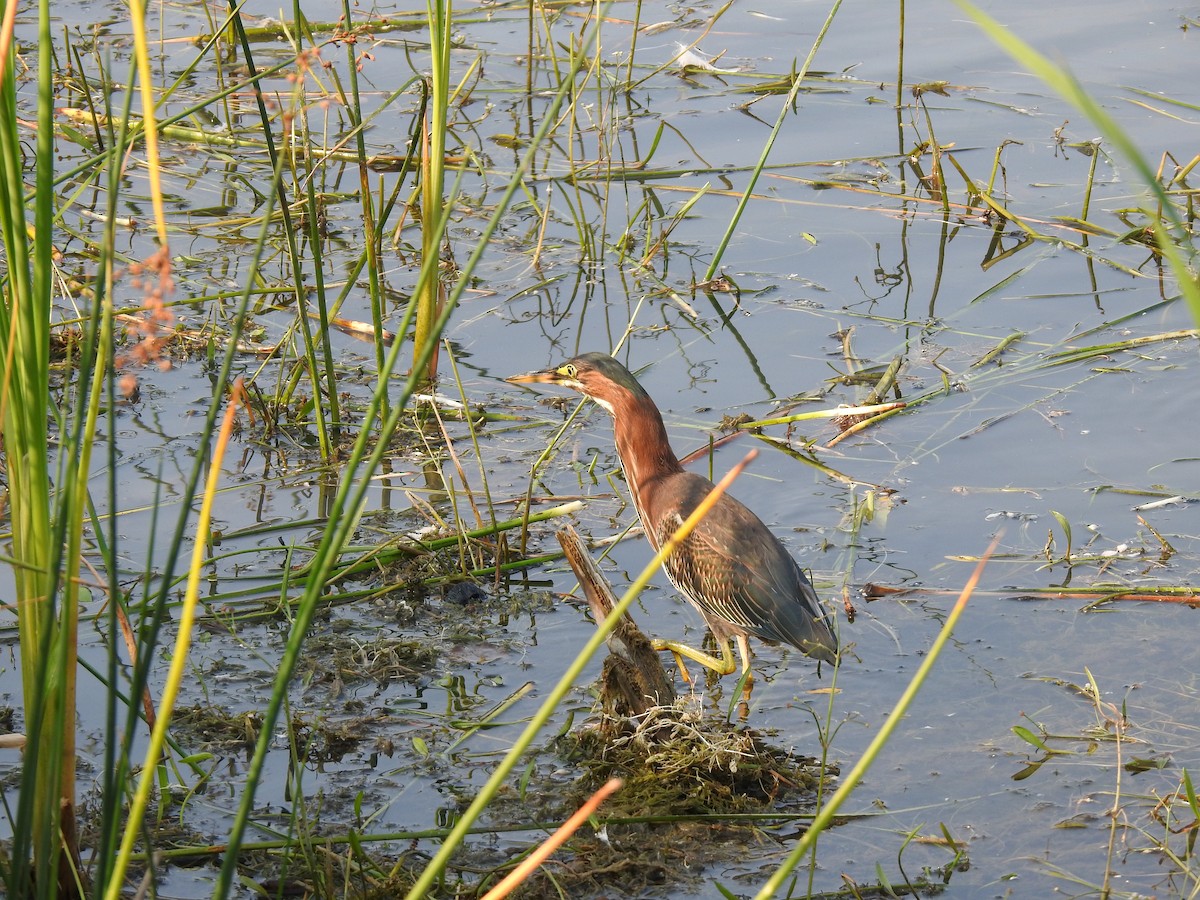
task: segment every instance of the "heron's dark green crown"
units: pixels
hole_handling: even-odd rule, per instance
[[[614,358],[601,352],[588,352],[573,358],[559,368],[560,372],[568,366],[574,367],[575,371],[573,378],[581,386],[583,393],[601,400],[607,400],[612,406],[620,406],[622,400],[631,400],[635,403],[654,403],[649,395],[629,370]],[[629,393],[629,398],[621,398],[621,390]]]

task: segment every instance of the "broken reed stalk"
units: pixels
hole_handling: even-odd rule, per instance
[[[491,802],[504,782],[573,687],[577,679],[615,626],[619,616],[625,612],[658,571],[663,562],[694,529],[744,469],[758,454],[752,450],[744,459],[733,467],[662,546],[614,608],[614,614],[599,624],[596,631],[569,666],[510,749],[444,840],[441,847],[418,877],[406,896],[406,900],[424,900],[475,822]],[[392,877],[396,876],[403,863],[403,858],[392,870]]]
[[[602,803],[623,785],[621,779],[613,777],[594,793],[574,814],[525,860],[513,870],[498,884],[484,895],[483,900],[501,900],[533,873],[543,862],[593,815]]]
[[[673,685],[663,666],[658,652],[627,612],[620,615],[607,640],[609,655],[605,660],[601,676],[601,699],[606,712],[619,717],[642,716],[650,707],[674,704],[676,697]],[[568,524],[555,533],[566,558],[579,581],[596,623],[604,622],[611,615],[618,602],[611,587],[595,563],[575,529]]]

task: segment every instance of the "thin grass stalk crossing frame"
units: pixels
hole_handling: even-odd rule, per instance
[[[136,841],[141,837],[141,826],[151,793],[157,782],[157,772],[173,710],[187,669],[192,633],[208,551],[207,535],[217,490],[222,474],[222,464],[231,436],[244,389],[240,379],[233,385],[231,398],[209,462],[209,472],[196,524],[196,537],[193,546],[184,601],[179,616],[175,643],[168,675],[160,701],[157,719],[151,733],[138,785],[130,804],[120,848],[103,895],[106,900],[119,900],[124,888],[124,879]]]
[[[590,638],[549,693],[526,727],[443,841],[442,845],[407,894],[404,900],[422,900],[446,867],[451,857],[465,838],[472,825],[495,796],[501,786],[574,685],[586,666],[605,643],[621,618],[659,570],[663,563],[689,535],[733,482],[757,455],[757,450],[752,450],[722,478],[657,552],[606,618],[600,622]]]
[[[784,862],[756,894],[755,900],[767,900],[777,895],[788,877],[815,844],[819,836],[832,822],[841,806],[858,787],[860,782],[904,719],[905,714],[923,685],[966,608],[968,602],[1000,540],[999,533],[980,559],[921,664],[903,693],[885,719],[877,734],[850,771],[841,775],[841,785],[821,808]]]
[[[363,422],[381,421],[376,434],[364,427],[349,455],[331,508],[332,512],[312,561],[312,576],[297,607],[295,620],[281,660],[271,698],[263,716],[261,730],[248,770],[242,800],[231,827],[226,854],[212,896],[222,900],[231,889],[241,841],[250,820],[256,794],[279,713],[305,637],[328,578],[342,549],[346,546],[356,526],[370,484],[369,473],[376,471],[388,447],[388,439],[399,423],[406,404],[424,378],[424,370],[436,346],[432,340],[422,350],[395,402],[383,416],[388,373],[394,371],[403,343],[395,341],[386,359],[377,386],[363,414]],[[575,78],[581,61],[577,61],[548,103],[544,117],[503,192],[434,325],[434,334],[440,335],[456,307],[512,199],[532,168],[535,157],[554,126],[561,106],[573,92]],[[397,333],[405,334],[412,323],[416,303],[409,304]],[[422,278],[430,269],[427,261],[423,261]],[[597,14],[603,16],[608,3]]]

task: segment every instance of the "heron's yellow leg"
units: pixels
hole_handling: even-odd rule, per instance
[[[686,684],[692,685],[692,678],[682,655],[674,650],[671,650],[673,657],[681,676]]]
[[[724,642],[721,647],[722,655],[718,658],[702,651],[675,641],[656,639],[651,642],[654,650],[668,650],[672,652],[679,663],[685,679],[691,680],[686,674],[686,669],[683,665],[683,657],[689,659],[723,676],[737,671],[737,665],[728,642]],[[747,669],[749,664],[748,656],[743,655],[743,670]]]
[[[735,636],[735,638],[742,664],[742,673],[747,676],[747,683],[752,680],[753,676],[750,670],[751,654],[747,637],[740,634]]]

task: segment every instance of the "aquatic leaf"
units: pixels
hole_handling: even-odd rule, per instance
[[[1165,769],[1170,763],[1169,758],[1162,756],[1160,757],[1136,757],[1126,762],[1124,766],[1125,770],[1133,774],[1139,774],[1144,772]]]
[[[1067,829],[1084,829],[1088,828],[1090,823],[1084,818],[1080,816],[1076,816],[1061,821],[1055,824],[1054,828]]]
[[[1029,729],[1023,726],[1018,725],[1012,727],[1013,733],[1028,743],[1041,750],[1048,753],[1051,752],[1041,739]]]
[[[929,82],[913,85],[911,89],[913,96],[919,98],[926,93],[932,93],[943,96],[950,96],[948,89],[950,82],[942,80]]]
[[[1038,771],[1040,768],[1050,757],[1046,756],[1031,763],[1012,775],[1012,781],[1020,781],[1028,778]]]
[[[1088,685],[1085,689],[1085,696],[1091,698],[1095,703],[1099,703],[1102,695],[1099,686],[1089,668],[1085,665],[1084,671],[1088,681]]]
[[[955,851],[955,856],[951,863],[943,867],[943,884],[948,884],[952,872],[959,870],[966,856],[966,843],[955,840],[944,822],[939,822],[939,827],[947,847]]]
[[[1055,518],[1059,525],[1062,529],[1065,537],[1066,547],[1063,558],[1065,562],[1070,562],[1072,553],[1072,533],[1069,520],[1062,514],[1055,510],[1050,510],[1051,515]]]
[[[956,849],[961,850],[965,847],[965,843],[959,841],[953,837],[948,828],[943,822],[939,822],[939,828],[945,842],[945,846]]]
[[[518,795],[522,803],[526,802],[528,789],[530,781],[535,773],[535,763],[531,760],[526,766],[518,782]]]
[[[1196,819],[1200,821],[1200,802],[1198,802],[1197,796],[1188,771],[1184,769],[1182,775],[1182,786],[1192,812]]]
[[[876,862],[876,875],[878,882],[879,889],[887,896],[895,897],[897,896],[880,864]]]

